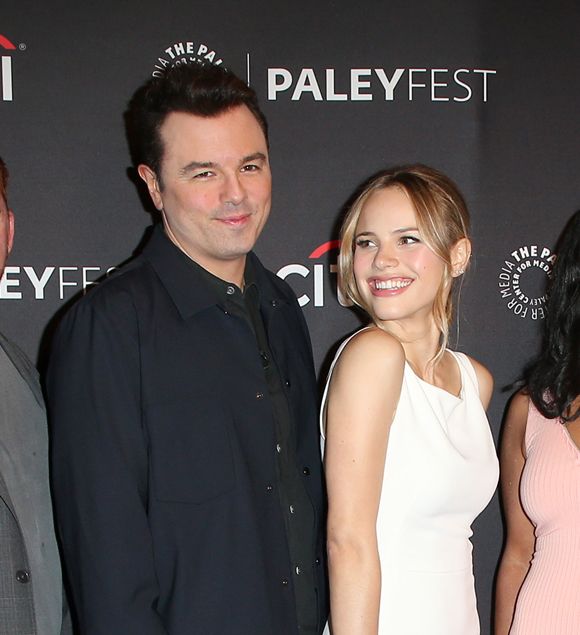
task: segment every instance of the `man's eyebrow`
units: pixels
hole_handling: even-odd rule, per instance
[[[267,158],[265,154],[261,152],[257,152],[253,154],[248,156],[247,156],[242,159],[241,163],[246,163],[250,161],[258,160],[267,161]]]
[[[192,171],[200,169],[211,169],[217,167],[218,164],[214,162],[203,162],[193,161],[188,164],[180,169],[180,174],[184,175]],[[260,160],[266,162],[267,158],[265,154],[261,152],[257,152],[243,158],[240,163],[243,164],[251,161]]]
[[[193,161],[188,164],[180,169],[180,174],[184,175],[185,174],[193,170],[201,169],[214,168],[217,164],[213,162],[201,162]]]

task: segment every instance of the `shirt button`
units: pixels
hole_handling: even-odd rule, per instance
[[[300,575],[301,571],[302,570],[298,567],[295,568],[296,575]]]
[[[16,578],[18,582],[25,584],[29,582],[30,576],[29,572],[28,572],[24,570],[18,570],[16,573]]]
[[[318,565],[322,564],[321,563],[321,558],[316,558],[315,560],[315,564]]]
[[[310,471],[308,467],[305,467],[303,470],[303,474],[308,476],[310,473]]]
[[[231,285],[227,287],[226,291],[227,295],[233,295],[235,292],[235,288]]]
[[[256,398],[259,399],[263,398],[263,393],[259,392],[256,393]]]
[[[287,586],[289,582],[288,581],[287,579],[283,579],[282,582],[283,585],[286,586]]]
[[[277,452],[280,453],[281,453],[282,449],[280,444],[277,444],[276,447]]]
[[[290,505],[289,508],[291,514],[294,514],[295,512],[294,506],[292,505]]]
[[[267,490],[270,491],[274,490],[273,489],[273,486],[270,484],[267,485]]]
[[[285,383],[287,387],[291,387],[291,382],[288,378]]]
[[[276,300],[272,300],[271,299],[270,304],[272,307],[276,307],[278,305],[278,301]]]

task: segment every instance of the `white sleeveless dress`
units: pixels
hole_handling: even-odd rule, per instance
[[[493,440],[486,415],[480,399],[477,377],[469,359],[462,353],[452,352],[460,367],[462,388],[459,398],[420,379],[406,362],[400,399],[390,432],[377,525],[378,544],[381,567],[381,589],[379,623],[379,635],[477,635],[481,632],[476,602],[472,564],[471,524],[490,501],[498,481],[499,467]],[[325,410],[330,374],[349,337],[340,348],[331,367],[323,399],[322,414]]]

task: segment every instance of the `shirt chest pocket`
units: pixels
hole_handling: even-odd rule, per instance
[[[230,436],[231,416],[216,396],[201,396],[186,400],[152,405],[146,409],[146,424],[148,428],[150,447],[151,473],[155,498],[160,501],[199,504],[217,497],[231,490],[235,485],[235,474]]]

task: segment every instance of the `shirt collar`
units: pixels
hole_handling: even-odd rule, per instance
[[[259,298],[259,290],[256,280],[254,268],[250,258],[246,258],[246,263],[244,273],[244,287],[243,291],[235,284],[224,280],[216,276],[202,267],[198,263],[193,262],[194,266],[198,269],[199,274],[206,284],[210,287],[217,297],[219,306],[225,310],[229,310],[229,306],[231,302],[236,300],[243,301],[243,298],[250,287],[255,287]]]
[[[180,313],[181,317],[185,319],[198,312],[217,304],[225,310],[227,306],[227,286],[235,286],[220,279],[201,267],[174,244],[164,231],[162,224],[158,224],[143,251],[144,257],[149,261]],[[267,300],[275,299],[286,301],[266,277],[266,273],[256,256],[250,251],[246,260],[245,277],[246,289],[251,285],[255,285],[258,292],[262,289]]]

